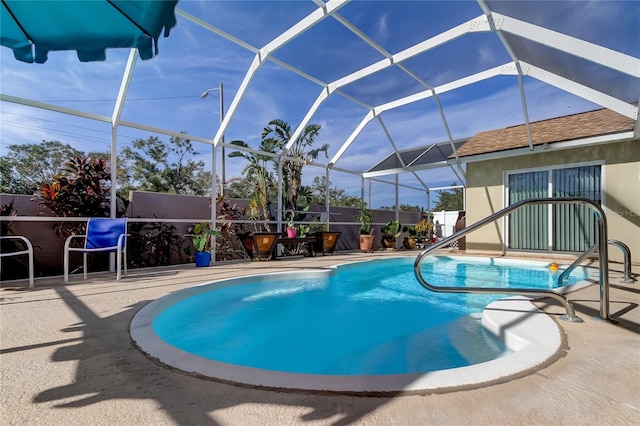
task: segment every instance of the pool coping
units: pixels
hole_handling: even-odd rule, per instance
[[[170,345],[158,337],[153,330],[152,324],[157,315],[168,306],[216,285],[235,285],[261,277],[268,277],[274,274],[258,274],[250,276],[213,281],[184,289],[151,302],[138,311],[130,323],[130,335],[133,342],[146,356],[163,365],[174,368],[186,373],[209,379],[253,387],[283,390],[313,392],[333,392],[351,394],[429,393],[453,391],[502,382],[512,378],[533,372],[552,361],[566,349],[562,332],[555,321],[532,303],[533,298],[521,296],[515,296],[495,301],[484,308],[481,321],[486,330],[503,340],[512,353],[497,359],[468,366],[425,373],[345,376],[293,373],[267,370],[219,362],[197,356]],[[315,271],[295,272],[298,277],[313,277],[330,272],[326,268]],[[570,292],[594,283],[587,280],[562,289],[562,293]],[[532,264],[537,261],[525,261]]]

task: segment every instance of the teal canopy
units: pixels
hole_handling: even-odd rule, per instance
[[[26,62],[45,63],[50,51],[76,50],[79,60],[83,62],[106,60],[106,48],[137,48],[142,59],[152,59],[158,52],[158,40],[163,29],[165,38],[176,24],[175,9],[178,0],[135,0],[131,1],[115,0],[74,1],[69,0],[1,0],[0,44],[12,49],[16,59]]]

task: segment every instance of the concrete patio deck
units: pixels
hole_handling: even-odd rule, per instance
[[[85,282],[77,275],[65,287],[61,277],[36,280],[36,289],[28,290],[26,281],[2,283],[0,294],[0,423],[8,425],[107,424],[132,425],[170,424],[191,425],[280,425],[289,424],[334,425],[358,424],[365,425],[565,425],[640,425],[640,283],[622,283],[622,265],[611,264],[610,307],[612,322],[598,321],[599,301],[598,285],[593,285],[568,295],[578,315],[586,321],[582,324],[557,321],[564,335],[564,347],[545,365],[499,383],[447,393],[385,397],[367,397],[287,392],[254,389],[193,377],[154,363],[132,345],[129,334],[129,323],[136,312],[148,302],[180,289],[216,279],[259,273],[311,269],[388,255],[381,252],[370,254],[349,253],[323,257],[259,262],[222,263],[209,268],[195,268],[191,265],[130,271],[129,277],[117,282],[114,274],[94,274]],[[546,299],[536,304],[556,319],[564,310],[555,302]]]

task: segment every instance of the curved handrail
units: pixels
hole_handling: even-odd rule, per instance
[[[600,285],[600,317],[609,320],[609,314],[608,254],[606,215],[601,207],[593,201],[585,198],[573,197],[559,197],[557,198],[534,198],[517,202],[477,222],[430,246],[419,254],[414,264],[414,272],[421,285],[427,289],[436,292],[471,293],[514,294],[544,296],[552,298],[560,302],[565,308],[567,312],[565,319],[578,322],[582,320],[575,316],[575,312],[572,306],[564,296],[549,290],[523,289],[519,288],[509,289],[492,287],[468,289],[466,288],[433,286],[426,281],[420,272],[420,266],[424,258],[432,252],[457,240],[477,229],[495,221],[495,220],[523,207],[529,205],[552,204],[581,204],[589,206],[596,214],[598,221],[598,240],[600,255],[599,281]]]
[[[623,252],[624,262],[624,277],[623,282],[633,282],[638,281],[632,277],[631,270],[631,253],[629,247],[625,244],[620,241],[611,239],[608,240],[608,244],[616,246]]]
[[[607,244],[618,246],[623,253],[624,261],[624,277],[623,282],[634,282],[637,280],[631,276],[631,255],[630,250],[627,245],[617,240],[610,239]],[[585,260],[588,256],[597,251],[598,244],[594,244],[561,273],[557,281],[559,287],[575,268]]]
[[[575,268],[584,261],[584,260],[598,249],[598,244],[595,244],[590,247],[570,265],[558,276],[557,282],[558,286],[562,286],[564,282]]]

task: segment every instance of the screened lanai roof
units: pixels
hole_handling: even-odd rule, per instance
[[[3,142],[29,139],[18,125],[5,124],[13,114],[21,114],[14,123],[34,123],[37,119],[13,108],[16,104],[69,114],[107,124],[116,129],[118,143],[124,144],[141,134],[184,135],[197,142],[224,146],[223,140],[241,139],[257,149],[262,129],[271,119],[280,118],[290,123],[295,137],[310,122],[323,125],[318,142],[330,144],[329,157],[316,160],[316,165],[356,176],[354,188],[361,186],[359,179],[369,170],[381,176],[445,153],[476,133],[524,124],[529,143],[533,144],[529,123],[574,113],[605,108],[634,122],[634,133],[638,136],[637,105],[640,93],[640,11],[634,1],[347,1],[213,2],[192,0],[177,3],[177,24],[169,38],[160,40],[160,55],[148,61],[137,61],[137,56],[108,51],[107,60],[94,68],[51,55],[44,65],[29,65],[7,60],[6,48],[2,49]],[[401,183],[425,189],[455,182],[464,183],[464,168],[438,161],[445,168],[419,167],[401,176]],[[199,94],[224,82],[223,112],[213,103],[201,100]],[[227,160],[227,174],[239,173],[243,165]],[[410,158],[412,150],[433,145],[424,156]]]
[[[401,173],[408,170],[417,171],[432,168],[446,167],[451,156],[455,156],[455,151],[465,144],[467,140],[461,140],[450,143],[436,143],[428,146],[408,149],[391,154],[369,169],[364,174],[365,177],[373,177]]]

